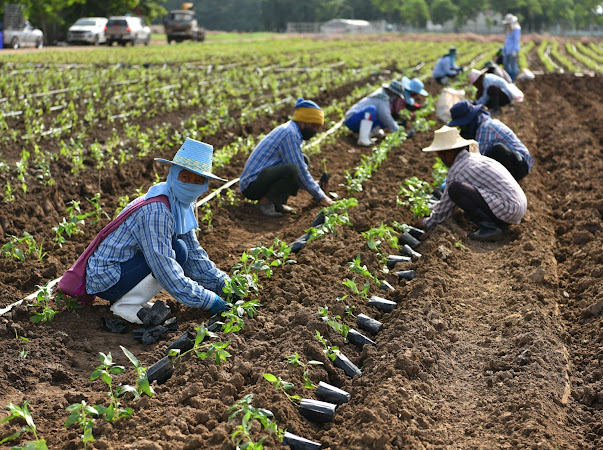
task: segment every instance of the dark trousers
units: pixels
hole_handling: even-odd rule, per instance
[[[528,164],[518,153],[512,150],[502,143],[496,143],[492,147],[485,155],[501,163],[511,174],[518,182],[528,174],[529,169]]]
[[[285,205],[289,196],[296,196],[299,188],[299,169],[297,165],[293,163],[279,166],[268,167],[262,170],[255,181],[254,181],[242,192],[245,197],[252,200],[257,200],[266,197],[274,203],[278,205]]]
[[[120,265],[121,273],[121,278],[117,283],[105,291],[95,294],[99,297],[108,300],[112,303],[122,297],[151,273],[151,271],[142,252],[137,252],[134,257]],[[175,252],[176,260],[183,267],[188,258],[188,249],[182,239],[173,238],[172,243],[172,247]]]
[[[487,91],[488,96],[489,98],[486,104],[487,107],[493,110],[496,110],[503,106],[505,106],[511,103],[511,100],[503,90],[497,86],[490,86]]]
[[[446,186],[450,198],[457,206],[463,210],[471,221],[475,223],[480,223],[485,218],[490,220],[501,226],[506,226],[507,224],[496,217],[475,186],[465,183],[457,181],[453,181]]]

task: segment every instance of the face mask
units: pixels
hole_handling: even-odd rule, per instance
[[[175,198],[180,202],[185,204],[189,204],[196,201],[198,197],[208,190],[209,179],[207,179],[203,185],[191,184],[180,181],[176,179],[172,181],[172,188]]]
[[[300,129],[302,135],[302,139],[307,141],[316,135],[317,131],[314,130],[309,128],[304,128],[306,129]]]

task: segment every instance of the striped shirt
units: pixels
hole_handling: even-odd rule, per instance
[[[500,143],[504,144],[512,150],[517,153],[525,160],[528,165],[528,172],[532,169],[533,163],[533,159],[525,145],[519,139],[514,132],[498,119],[486,118],[477,129],[476,134],[476,140],[479,144],[480,153],[483,155],[487,154],[494,144]]]
[[[89,294],[103,292],[118,282],[121,276],[120,264],[129,260],[138,252],[142,252],[154,276],[169,294],[186,306],[210,309],[216,301],[216,293],[220,295],[225,284],[230,278],[213,263],[199,243],[193,230],[177,237],[184,241],[188,250],[188,259],[183,268],[175,259],[175,253],[172,247],[172,239],[175,235],[175,221],[170,209],[162,202],[153,202],[139,208],[115,230],[101,242],[88,261],[86,271],[86,287]]]
[[[300,174],[299,179],[300,185],[314,197],[319,200],[327,196],[325,194],[310,174],[304,161],[301,146],[303,141],[299,125],[293,120],[279,126],[273,130],[261,141],[248,158],[239,181],[239,189],[242,193],[252,182],[256,180],[260,173],[264,168],[284,165],[292,163],[298,165]]]
[[[457,156],[447,175],[447,185],[454,181],[463,182],[475,186],[497,218],[507,223],[516,224],[520,222],[527,210],[527,200],[523,191],[517,182],[503,165],[493,159],[463,150]],[[445,189],[441,199],[437,204],[429,217],[424,220],[424,226],[427,230],[453,216],[456,206],[449,197],[447,188]]]

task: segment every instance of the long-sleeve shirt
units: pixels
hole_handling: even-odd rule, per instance
[[[517,23],[511,31],[506,33],[506,37],[505,42],[503,48],[503,53],[507,55],[514,53],[518,53],[520,49],[521,28]]]
[[[239,189],[242,193],[252,182],[256,180],[260,173],[264,168],[277,166],[294,163],[299,167],[299,181],[302,187],[312,195],[315,199],[322,200],[326,195],[311,175],[304,161],[301,146],[303,141],[301,132],[298,124],[293,120],[279,126],[273,130],[258,144],[249,157],[246,163],[239,181]]]
[[[486,118],[480,125],[476,132],[476,140],[479,145],[479,150],[482,155],[487,154],[494,144],[500,143],[504,144],[512,150],[517,153],[525,160],[528,165],[528,170],[531,170],[533,165],[533,159],[525,145],[519,139],[514,132],[498,119]]]
[[[391,112],[391,105],[390,100],[377,96],[374,93],[366,97],[365,97],[351,107],[345,114],[345,119],[346,121],[355,113],[364,109],[368,106],[375,106],[377,110],[377,120],[386,128],[390,131],[399,131],[399,126],[394,119]]]
[[[447,76],[455,76],[460,68],[453,63],[450,55],[443,55],[437,62],[433,70],[432,74],[433,78],[441,78]]]
[[[455,181],[463,182],[475,186],[497,218],[507,223],[514,224],[519,223],[527,211],[527,199],[522,189],[506,168],[497,161],[479,154],[470,153],[465,149],[458,154],[447,175],[447,185]],[[424,220],[423,224],[426,229],[431,228],[452,216],[456,208],[456,204],[449,198],[448,189],[445,189],[441,199],[436,205],[430,216]]]
[[[121,276],[120,264],[131,259],[138,252],[142,252],[154,276],[165,290],[178,301],[187,306],[210,309],[216,301],[216,294],[221,295],[224,285],[230,278],[213,263],[199,243],[193,230],[177,237],[184,241],[188,250],[188,258],[183,268],[175,259],[176,255],[172,247],[172,239],[176,236],[174,216],[169,208],[161,202],[153,202],[139,208],[114,231],[102,241],[87,262],[86,288],[89,294],[103,292],[118,282]]]
[[[478,104],[487,104],[489,97],[487,91],[490,86],[497,86],[508,96],[510,100],[513,100],[513,96],[509,88],[509,84],[502,78],[493,74],[485,73],[482,77],[482,87],[483,85],[482,96],[475,102]]]

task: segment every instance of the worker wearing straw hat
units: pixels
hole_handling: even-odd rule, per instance
[[[198,197],[207,191],[210,179],[226,181],[212,174],[213,146],[188,138],[171,161],[159,158],[155,160],[171,165],[165,182],[152,186],[144,196],[131,202],[121,214],[127,213],[131,207],[138,207],[119,226],[100,242],[87,261],[86,270],[86,292],[110,301],[112,312],[132,323],[142,323],[138,314],[141,308],[151,306],[147,303],[163,289],[184,305],[208,310],[213,314],[227,309],[227,303],[221,297],[223,289],[230,279],[227,274],[218,269],[198,242],[195,232],[197,225],[194,208]],[[152,201],[164,197],[167,201]]]
[[[518,18],[512,14],[508,13],[504,18],[502,22],[505,26],[505,34],[506,32],[505,42],[503,48],[503,65],[506,71],[514,82],[519,71],[518,56],[520,48],[521,32],[521,28],[518,22]]]
[[[330,199],[325,193],[322,187],[314,180],[308,169],[308,165],[301,150],[303,141],[311,139],[324,123],[324,112],[315,102],[298,98],[290,121],[275,128],[259,143],[248,158],[239,181],[239,190],[246,198],[258,201],[257,207],[263,215],[270,217],[278,217],[295,211],[285,204],[290,196],[296,196],[300,186],[307,191],[324,206],[328,206],[332,203]]]
[[[467,217],[480,227],[477,231],[469,233],[469,237],[483,241],[498,240],[503,234],[503,229],[509,225],[519,223],[526,213],[527,201],[525,194],[517,182],[499,162],[480,154],[468,152],[470,144],[476,144],[476,141],[463,139],[456,128],[444,126],[434,133],[434,138],[431,146],[421,149],[425,152],[434,152],[449,168],[446,187],[440,200],[436,205],[429,217],[419,220],[417,224],[427,229],[431,228],[451,217],[457,207],[463,209]]]
[[[418,78],[410,79],[404,76],[402,81],[394,80],[388,85],[384,85],[352,106],[345,114],[345,124],[352,131],[358,134],[358,145],[369,146],[373,143],[371,138],[383,133],[384,129],[391,131],[397,131],[401,128],[397,121],[400,117],[400,112],[404,109],[415,111],[422,106],[416,101],[418,95],[425,96],[429,95],[425,89],[422,81]]]

